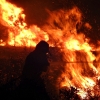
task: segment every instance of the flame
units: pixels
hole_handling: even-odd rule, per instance
[[[77,31],[77,26],[82,20],[82,14],[78,8],[76,7],[71,8],[73,9],[67,10],[62,10],[50,12],[48,11],[50,14],[50,19],[48,19],[48,25],[45,25],[44,28],[46,30],[50,37],[49,36],[50,40],[51,40],[55,42],[56,46],[60,48],[61,52],[63,52],[63,59],[64,63],[63,68],[61,66],[63,65],[57,65],[59,66],[58,70],[62,70],[57,72],[57,73],[61,73],[57,79],[58,81],[55,82],[58,87],[60,88],[65,87],[65,86],[69,88],[72,86],[78,88],[79,92],[77,94],[81,96],[82,99],[86,99],[86,98],[88,94],[88,90],[92,91],[92,96],[96,95],[95,94],[95,89],[93,88],[97,85],[97,81],[100,74],[99,73],[100,68],[99,67],[99,63],[95,63],[98,65],[96,66],[94,65],[94,61],[98,61],[99,60],[100,56],[99,53],[97,58],[93,53],[94,50],[96,52],[99,51],[98,48],[96,48],[94,49],[94,46],[90,44],[89,43],[90,39],[86,37],[82,31],[81,30],[79,34]],[[89,23],[85,23],[84,25],[86,29],[90,30],[92,28],[90,24]],[[55,68],[51,69],[54,70],[54,69]],[[59,82],[60,86],[58,84]],[[51,76],[53,77],[52,74]],[[79,27],[81,27],[80,25]],[[56,73],[55,71],[54,73]],[[94,93],[93,91],[94,89]],[[98,57],[98,60],[97,59]],[[56,75],[55,76],[56,78]],[[55,78],[54,79],[55,81]]]
[[[99,62],[100,57],[99,50],[100,52],[100,48],[99,47],[95,48],[90,44],[89,43],[90,38],[86,38],[86,37],[82,31],[78,33],[77,30],[81,28],[82,18],[82,12],[76,7],[71,8],[73,9],[65,10],[61,10],[49,12],[51,11],[48,10],[49,15],[50,13],[50,17],[47,21],[48,24],[43,26],[43,30],[36,25],[28,26],[26,22],[25,21],[25,16],[27,16],[23,13],[24,9],[8,2],[5,0],[0,0],[0,24],[1,24],[6,27],[7,27],[7,31],[8,37],[7,42],[4,42],[3,39],[0,39],[0,46],[4,46],[8,45],[13,46],[28,46],[26,47],[32,46],[36,46],[37,42],[38,42],[41,40],[49,41],[50,45],[56,47],[58,47],[63,54],[63,58],[62,58],[64,63],[63,68],[64,69],[61,74],[59,74],[58,78],[55,80],[58,80],[56,83],[55,84],[56,86],[59,85],[60,84],[60,88],[66,86],[69,88],[71,86],[75,87],[79,89],[78,95],[79,95],[83,98],[84,98],[88,95],[87,93],[87,89],[92,90],[94,90],[94,92],[91,93],[95,95],[95,90],[94,88],[97,83],[97,80],[100,80],[100,65],[99,63],[95,63],[94,65],[94,61]],[[86,22],[84,25],[85,27],[86,28],[90,30],[92,28],[90,24]],[[98,55],[96,57],[93,53],[93,51],[97,52]],[[57,70],[62,69],[62,67]],[[99,40],[98,43],[99,44],[100,44]],[[58,81],[59,81],[59,84],[58,85]]]
[[[2,25],[7,27],[8,29],[8,42],[4,44],[7,44],[13,46],[35,46],[37,43],[38,42],[42,39],[46,41],[50,40],[49,39],[48,34],[42,30],[36,25],[33,25],[28,28],[27,24],[25,22],[25,14],[22,12],[24,11],[23,8],[18,7],[15,5],[10,3],[5,0],[0,0],[0,12],[1,10],[0,15],[1,15],[0,19],[0,22]]]

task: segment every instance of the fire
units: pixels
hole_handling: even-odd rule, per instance
[[[99,69],[100,64],[99,63],[95,63],[94,65],[94,61],[98,62],[100,58],[100,54],[98,53],[100,50],[100,48],[94,48],[93,45],[89,44],[89,40],[91,39],[86,38],[86,37],[82,31],[78,33],[77,30],[80,29],[82,21],[82,12],[76,7],[71,8],[73,9],[65,10],[61,10],[50,12],[49,10],[48,13],[50,14],[50,18],[47,21],[48,24],[43,26],[43,30],[36,25],[28,26],[26,22],[25,24],[25,16],[27,16],[23,13],[24,9],[16,6],[16,5],[10,3],[5,0],[0,0],[0,24],[1,24],[6,27],[7,27],[7,31],[8,37],[7,42],[4,42],[3,39],[0,39],[0,46],[4,46],[8,45],[13,46],[27,46],[27,47],[31,46],[35,46],[41,39],[47,41],[49,41],[50,45],[55,47],[59,48],[61,53],[63,54],[63,61],[60,63],[64,63],[63,67],[59,67],[58,71],[59,73],[59,70],[63,69],[58,76],[58,78],[56,80],[55,87],[57,87],[61,88],[65,86],[69,88],[72,86],[78,88],[79,92],[77,94],[81,96],[81,98],[86,98],[88,94],[88,90],[92,91],[92,95],[95,95],[95,88],[93,88],[97,85],[97,81],[99,81],[100,79],[100,67]],[[86,22],[84,25],[85,27],[86,28],[90,30],[92,28],[90,24]],[[97,52],[98,54],[97,56],[93,54],[93,51]],[[52,78],[53,81],[53,77],[55,81],[55,79],[53,75],[55,74],[51,74]],[[99,41],[98,44],[100,44]]]
[[[57,73],[60,73],[60,74],[56,81],[52,79],[51,81],[53,80],[59,88],[65,87],[65,86],[69,88],[72,87],[78,88],[78,90],[79,90],[77,94],[83,99],[87,99],[88,96],[88,100],[89,100],[88,93],[89,89],[91,92],[91,96],[95,96],[95,91],[97,91],[93,88],[97,85],[98,78],[100,74],[99,73],[99,63],[95,63],[98,65],[96,66],[95,67],[94,61],[98,61],[99,59],[100,56],[96,57],[93,53],[93,51],[97,52],[98,48],[94,49],[94,46],[91,44],[89,44],[89,38],[86,38],[86,37],[82,31],[79,33],[77,33],[77,29],[76,27],[82,20],[82,14],[78,8],[77,7],[73,7],[75,8],[65,11],[67,10],[61,10],[57,11],[49,12],[51,16],[50,15],[50,19],[48,19],[48,25],[45,25],[44,28],[48,33],[50,37],[49,36],[50,40],[54,41],[56,45],[60,48],[61,52],[63,52],[63,59],[64,63],[63,67],[59,63],[59,68],[57,67],[59,71]],[[89,30],[92,28],[90,24],[89,23],[85,23],[84,26]],[[54,71],[55,74],[57,72]],[[53,71],[54,69],[54,68],[52,69]],[[51,72],[49,73],[53,74]],[[53,77],[52,75],[50,76]],[[79,27],[81,27],[80,25]],[[97,59],[98,57],[98,60]],[[56,78],[56,75],[55,76]]]
[[[4,26],[8,28],[7,32],[8,34],[8,40],[6,44],[5,42],[5,44],[13,46],[35,46],[37,43],[38,42],[42,39],[45,39],[43,40],[48,41],[49,39],[48,34],[42,30],[36,25],[33,25],[28,28],[27,24],[25,22],[25,14],[22,12],[24,11],[23,8],[20,8],[15,5],[10,3],[5,0],[0,0],[0,12],[1,10],[0,15],[1,15],[0,19],[0,23]]]

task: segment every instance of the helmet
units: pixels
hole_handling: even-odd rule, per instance
[[[49,51],[49,45],[46,41],[42,40],[36,45],[36,49],[34,50],[40,51],[46,53],[50,52]]]

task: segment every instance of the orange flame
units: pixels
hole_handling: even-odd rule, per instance
[[[9,35],[8,42],[6,44],[14,46],[35,46],[37,42],[38,42],[42,39],[47,41],[48,40],[49,40],[48,34],[42,30],[36,25],[31,26],[28,28],[26,23],[25,22],[25,14],[23,14],[24,9],[23,11],[23,9],[18,7],[15,5],[8,2],[4,0],[1,0],[0,3],[0,10],[1,8],[0,12],[1,10],[0,15],[1,15],[0,19],[0,23],[8,28],[8,37]]]
[[[18,7],[15,5],[8,2],[4,0],[0,0],[0,23],[8,29],[7,34],[8,32],[8,38],[7,43],[3,42],[3,39],[0,39],[0,45],[5,46],[3,45],[20,46],[35,46],[41,39],[43,40],[50,41],[50,45],[59,47],[62,53],[63,51],[63,59],[65,64],[63,67],[64,70],[57,80],[59,79],[60,87],[60,88],[64,86],[70,87],[71,86],[77,87],[80,91],[77,93],[82,96],[83,93],[85,98],[86,94],[86,90],[87,88],[91,90],[93,90],[97,80],[99,80],[100,74],[100,64],[98,63],[97,62],[95,66],[94,63],[94,61],[98,62],[100,58],[100,54],[98,53],[97,57],[92,53],[93,49],[94,51],[99,52],[100,50],[100,48],[96,48],[95,51],[94,49],[89,43],[89,39],[85,37],[84,33],[80,32],[78,35],[76,26],[80,23],[82,22],[82,14],[80,10],[76,7],[71,8],[73,9],[67,10],[61,10],[50,12],[49,10],[48,12],[50,15],[50,17],[47,22],[48,22],[48,25],[44,25],[43,28],[46,31],[44,31],[36,25],[34,25],[27,27],[27,25],[25,22],[25,14],[23,14],[23,9]],[[85,27],[89,29],[91,29],[92,28],[90,24],[89,23],[85,23]],[[58,85],[58,83],[55,84]]]
[[[89,89],[92,90],[94,90],[94,86],[96,85],[96,81],[97,81],[100,74],[98,68],[99,70],[99,62],[96,68],[95,64],[94,66],[94,61],[97,59],[95,55],[94,55],[92,51],[97,51],[97,49],[94,50],[93,46],[89,44],[89,39],[85,37],[85,36],[82,32],[78,33],[77,34],[77,29],[76,27],[78,23],[81,23],[82,19],[82,14],[78,8],[77,7],[73,7],[75,8],[65,11],[67,10],[61,10],[57,11],[49,12],[51,16],[50,15],[50,19],[48,19],[48,23],[50,24],[44,26],[44,28],[51,37],[48,38],[53,41],[57,43],[55,43],[60,49],[62,53],[63,51],[63,59],[65,64],[63,67],[64,70],[63,70],[62,74],[58,77],[56,85],[60,84],[60,88],[64,86],[71,87],[69,86],[77,87],[79,90],[78,94],[83,98],[85,98],[87,95],[86,91]],[[90,24],[89,23],[85,23],[85,27],[90,30],[92,28]],[[62,68],[60,65],[58,70],[59,70]],[[95,92],[91,93],[94,94],[95,94]],[[99,58],[100,56],[98,56],[98,60]],[[58,72],[59,74],[59,71]]]

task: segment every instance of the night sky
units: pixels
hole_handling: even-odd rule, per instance
[[[69,9],[74,6],[77,6],[82,12],[84,16],[85,21],[89,23],[91,23],[89,24],[93,27],[92,32],[90,36],[92,38],[98,40],[100,39],[100,13],[99,8],[100,10],[100,0],[7,0],[10,1],[12,3],[13,3],[20,7],[24,8],[24,12],[26,15],[26,20],[27,24],[31,25],[32,24],[37,24],[39,26],[43,26],[41,25],[45,24],[45,22],[49,15],[48,14],[46,11],[46,9],[48,9],[52,11],[54,10],[63,9]]]

